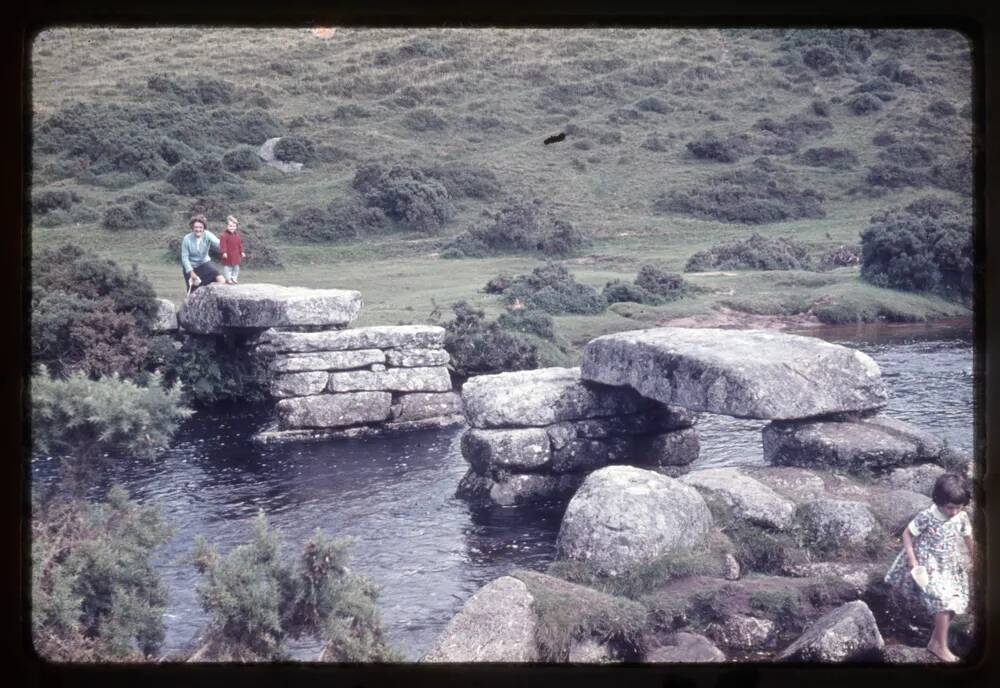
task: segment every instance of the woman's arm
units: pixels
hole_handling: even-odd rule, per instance
[[[182,241],[181,258],[182,267],[185,273],[190,273],[193,269],[190,262],[189,248],[186,236]]]

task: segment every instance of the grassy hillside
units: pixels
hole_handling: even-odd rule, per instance
[[[692,253],[751,233],[796,239],[814,255],[857,240],[872,214],[931,194],[965,205],[971,201],[971,67],[969,44],[951,31],[607,30],[336,30],[326,37],[304,29],[54,29],[37,36],[32,52],[33,152],[33,250],[69,241],[126,264],[136,262],[161,295],[179,302],[184,296],[175,246],[192,211],[205,211],[217,232],[229,213],[239,216],[253,243],[242,280],[360,289],[368,302],[360,324],[422,322],[462,298],[498,314],[501,302],[480,290],[493,275],[527,273],[543,258],[535,252],[446,259],[439,255],[451,239],[511,200],[539,199],[553,214],[592,238],[588,247],[560,259],[578,281],[600,288],[611,279],[631,280],[644,262],[679,273]],[[837,310],[846,318],[922,318],[965,314],[964,308],[932,296],[903,294],[862,283],[854,266],[826,272],[691,272],[692,295],[659,307],[617,303],[601,316],[557,316],[558,332],[573,341],[720,308],[765,315]],[[443,183],[451,210],[442,227],[420,227],[396,218],[376,230],[352,224],[360,198],[351,181],[363,165],[401,161],[418,169],[453,171]],[[271,136],[295,137],[306,166],[296,174],[265,166],[242,170],[239,158]],[[339,240],[306,241],[312,226],[323,229],[336,209],[351,227]],[[293,233],[287,226],[309,208],[321,219]],[[282,267],[254,265],[264,245],[276,256]],[[567,139],[546,147],[542,140],[562,131]]]

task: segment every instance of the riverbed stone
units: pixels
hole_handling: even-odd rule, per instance
[[[879,483],[891,488],[907,490],[931,497],[936,480],[947,470],[940,466],[930,463],[924,463],[894,469],[880,479]]]
[[[469,598],[458,613],[450,621],[423,658],[422,662],[446,662],[459,663],[482,662],[507,662],[514,663],[539,661],[539,656],[535,640],[536,617],[532,607],[534,599],[525,583],[511,576],[504,576],[489,583]]]
[[[880,471],[900,466],[936,461],[945,449],[944,443],[926,432],[910,424],[884,416],[847,421],[777,422],[766,425],[762,432],[765,461],[769,464],[824,468],[838,468],[852,471],[867,470]]]
[[[392,418],[396,421],[413,421],[436,417],[462,415],[461,397],[455,392],[432,393],[416,392],[400,394],[392,406]]]
[[[388,420],[390,413],[391,395],[387,392],[377,392],[366,391],[340,394],[323,394],[279,400],[276,405],[281,429],[308,428],[329,428]]]
[[[796,578],[806,578],[819,580],[828,579],[834,579],[851,587],[854,594],[859,597],[866,592],[873,580],[880,580],[885,571],[883,565],[866,562],[842,562],[828,561],[820,562],[789,563],[782,566],[781,574]]]
[[[871,609],[861,600],[847,603],[823,616],[810,625],[802,635],[774,658],[779,661],[819,662],[875,661],[880,658],[884,643]]]
[[[615,656],[611,647],[606,643],[593,638],[584,638],[580,639],[574,638],[570,643],[568,651],[568,662],[574,664],[605,664],[619,661]]]
[[[487,428],[545,426],[560,422],[634,413],[652,408],[653,404],[627,388],[591,384],[580,381],[579,368],[560,368],[556,367],[473,377],[466,382],[462,390],[463,401],[468,419],[472,427]]]
[[[698,458],[700,451],[700,442],[698,433],[693,427],[660,434],[643,436],[636,438],[632,463],[637,465],[653,467],[664,473],[669,473],[668,469],[674,467],[685,467],[690,465]]]
[[[942,660],[932,653],[925,647],[916,647],[897,644],[884,646],[882,653],[882,659],[885,663],[892,664],[937,664],[942,663]]]
[[[730,614],[724,621],[711,624],[705,629],[709,636],[720,645],[731,649],[748,650],[758,650],[766,647],[775,632],[776,625],[772,620],[738,614]]]
[[[257,339],[257,345],[267,350],[277,352],[304,353],[322,351],[338,351],[360,349],[443,348],[445,334],[444,327],[429,325],[402,325],[398,326],[375,326],[315,332],[293,332],[274,329],[265,330]]]
[[[273,376],[270,381],[270,392],[272,396],[277,398],[296,397],[321,394],[327,386],[328,373],[321,371],[282,374]]]
[[[633,456],[634,441],[630,438],[624,437],[601,439],[573,439],[561,447],[551,452],[551,470],[555,473],[581,472],[593,470],[611,463],[619,463],[627,461]]]
[[[475,469],[470,468],[459,482],[455,495],[460,498],[474,500],[484,500],[489,498],[490,491],[493,486],[495,481],[489,475],[478,473]]]
[[[867,538],[877,530],[879,524],[866,503],[856,501],[827,499],[822,499],[800,505],[796,513],[796,519],[801,525],[808,540],[812,542],[820,542],[831,548],[856,548],[864,545]]]
[[[178,315],[180,326],[190,332],[198,334],[218,334],[231,329],[261,329],[279,327],[344,327],[357,317],[362,307],[362,297],[359,291],[336,289],[316,289],[261,283],[241,285],[225,285],[214,283],[198,288],[187,298]]]
[[[643,663],[713,663],[726,661],[726,655],[705,636],[693,633],[679,632],[672,635],[665,644],[648,651],[643,658]]]
[[[564,499],[573,493],[579,486],[585,477],[581,474],[573,473],[558,475],[512,473],[495,477],[489,489],[489,499],[498,506],[508,506]]]
[[[903,530],[916,514],[930,506],[934,502],[928,496],[907,490],[892,490],[885,492],[880,492],[877,497],[868,502],[869,507],[880,524],[889,532],[893,534],[901,534]]]
[[[390,350],[386,352],[386,359],[389,366],[396,367],[416,367],[439,366],[447,365],[450,360],[450,355],[445,349],[436,349],[425,348],[421,349],[404,349]]]
[[[605,335],[590,341],[584,349],[581,367],[581,378],[604,384],[629,386],[648,398],[689,409],[744,418],[773,419],[796,419],[835,413],[867,411],[883,407],[888,395],[877,363],[861,352],[814,338],[760,330],[726,330],[665,327]]]
[[[272,361],[269,367],[271,373],[283,373],[307,371],[321,371],[346,370],[366,368],[374,364],[384,363],[387,355],[380,349],[362,349],[360,350],[320,352],[305,354],[288,354],[276,357]]]
[[[500,469],[512,471],[529,471],[539,469],[548,464],[551,457],[548,433],[542,428],[533,428],[488,430],[472,428],[464,433],[461,440],[462,455],[475,471],[481,474]]]
[[[557,538],[557,558],[589,562],[599,572],[615,575],[671,551],[683,551],[700,545],[712,525],[712,518],[702,496],[693,488],[659,473],[628,466],[610,466],[591,473],[569,502]]]
[[[680,478],[681,481],[698,489],[711,505],[713,499],[717,500],[737,518],[762,526],[778,530],[785,530],[792,526],[797,506],[791,501],[781,496],[763,483],[750,477],[737,468],[714,468],[693,471]]]
[[[157,298],[157,312],[154,317],[151,327],[151,331],[155,334],[161,334],[175,332],[178,328],[177,309],[173,302],[167,299]]]
[[[359,370],[330,373],[327,389],[331,392],[366,391],[429,392],[447,392],[452,390],[450,374],[445,366],[413,368],[391,368],[380,372]]]

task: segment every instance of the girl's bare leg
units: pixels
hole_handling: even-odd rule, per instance
[[[944,661],[949,662],[955,662],[960,659],[950,651],[948,647],[948,630],[953,613],[949,611],[938,612],[934,616],[934,627],[931,638],[927,648],[930,652]]]

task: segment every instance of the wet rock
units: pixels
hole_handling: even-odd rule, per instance
[[[689,633],[679,632],[670,637],[667,643],[648,652],[642,660],[646,663],[701,663],[726,662],[726,655],[705,636]]]
[[[650,399],[695,410],[746,418],[773,419],[796,419],[834,413],[867,411],[883,407],[888,396],[877,364],[864,353],[814,338],[757,330],[737,331],[713,329],[659,328],[601,336],[589,342],[583,351],[581,378],[609,385],[627,385]]]
[[[930,497],[932,493],[935,482],[940,475],[946,472],[944,468],[931,462],[894,469],[879,480],[880,484],[893,488],[912,491]]]
[[[151,326],[151,331],[155,334],[161,334],[175,332],[178,328],[177,309],[173,302],[167,299],[157,298],[157,312]]]
[[[535,639],[536,618],[532,609],[533,597],[523,582],[509,575],[490,582],[473,595],[450,621],[421,661],[462,663],[477,662],[533,662],[539,660]]]
[[[196,290],[187,299],[179,311],[178,318],[180,326],[190,332],[198,334],[218,334],[230,329],[261,329],[279,327],[344,327],[357,317],[362,307],[361,292],[336,289],[314,289],[258,283],[243,285],[210,284]]]
[[[462,455],[479,474],[486,474],[492,470],[501,469],[517,471],[528,471],[541,468],[549,462],[551,455],[548,435],[544,429],[536,428],[493,430],[485,430],[472,428],[464,433],[461,440]]]
[[[462,415],[461,399],[459,395],[453,392],[437,393],[427,393],[417,392],[400,395],[397,400],[392,406],[392,417],[394,421],[414,421],[437,417]]]
[[[694,488],[655,472],[627,466],[609,466],[590,474],[570,501],[564,516],[557,539],[557,558],[587,561],[598,571],[614,575],[671,551],[689,549],[700,545],[712,525],[712,518],[703,499]]]
[[[456,497],[467,499],[481,500],[489,498],[490,491],[494,484],[493,479],[487,475],[477,473],[474,469],[470,469],[460,481],[456,491]]]
[[[752,478],[736,468],[720,468],[693,471],[679,479],[697,489],[710,501],[715,498],[731,511],[735,517],[763,526],[779,530],[788,529],[793,523],[796,507],[792,501],[784,498],[763,483]]]
[[[386,361],[386,353],[378,349],[360,349],[362,350],[320,352],[305,354],[288,354],[274,358],[269,367],[271,373],[283,373],[307,371],[321,371],[346,370],[366,368],[374,364],[380,364]]]
[[[375,326],[332,331],[308,332],[292,332],[275,329],[266,330],[257,338],[257,344],[265,350],[277,353],[285,352],[296,353],[304,353],[322,351],[339,351],[361,349],[443,348],[445,332],[443,327],[422,325],[404,325],[400,326]]]
[[[863,546],[870,535],[876,531],[878,524],[868,505],[862,502],[842,500],[824,499],[799,505],[796,516],[803,529],[808,540],[814,542],[820,542],[825,546],[836,549],[858,547]]]
[[[867,419],[844,421],[800,422],[796,423],[780,422],[769,424],[762,431],[765,462],[770,464],[822,468],[839,468],[851,471],[868,470],[882,470],[894,467],[936,461],[946,447],[941,441],[910,424],[883,416],[877,416]]]
[[[390,367],[421,367],[446,365],[450,360],[450,355],[445,349],[401,349],[386,351],[387,362]]]
[[[495,505],[506,506],[562,499],[573,493],[584,479],[584,475],[571,473],[558,476],[539,474],[510,474],[495,477],[489,491],[489,498]]]
[[[523,427],[529,426],[540,427],[566,421],[631,414],[653,408],[652,402],[643,399],[632,390],[585,383],[580,380],[578,368],[547,368],[473,377],[465,383],[462,393],[466,413],[472,426],[480,428]]]
[[[745,650],[758,650],[766,647],[775,631],[775,623],[771,620],[737,614],[731,614],[723,622],[710,624],[706,630],[708,634],[715,642],[727,648]]]
[[[633,446],[634,442],[629,438],[619,438],[601,440],[589,439],[575,439],[570,441],[563,446],[552,451],[550,468],[555,473],[560,473],[590,471],[608,464],[628,461],[632,455]]]
[[[661,472],[667,473],[666,468],[671,467],[686,467],[692,463],[698,458],[700,451],[700,440],[697,432],[693,427],[660,434],[644,436],[637,438],[634,451],[635,455],[633,462],[638,465],[654,467]]]
[[[328,372],[300,372],[274,376],[270,382],[270,392],[273,397],[279,398],[308,396],[322,393],[326,387],[328,379]]]
[[[388,392],[356,392],[341,394],[324,394],[280,400],[276,405],[281,429],[310,428],[328,428],[383,421],[389,419],[391,396]]]
[[[330,373],[327,388],[330,392],[367,391],[428,392],[447,392],[451,390],[451,379],[445,366],[421,368],[391,368],[381,372],[369,371],[347,371]]]
[[[873,661],[880,657],[884,642],[871,611],[863,601],[852,601],[821,617],[808,627],[804,634],[776,656],[777,661],[822,662]]]

